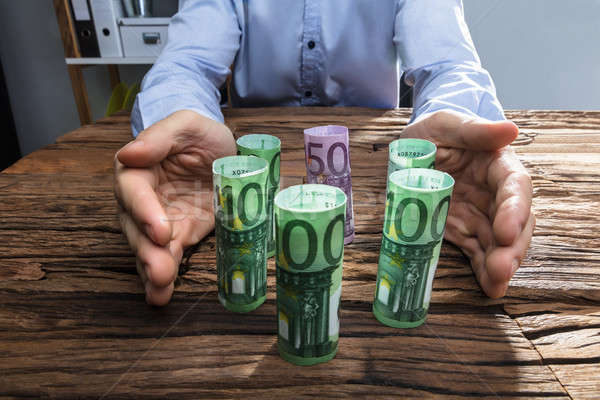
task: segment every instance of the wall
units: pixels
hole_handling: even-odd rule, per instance
[[[568,4],[560,0],[464,0],[466,17],[483,62],[495,79],[500,99],[506,108],[600,109],[600,50],[598,52],[600,0],[570,0]],[[64,60],[62,45],[51,0],[0,0],[0,55],[3,65],[22,152],[26,154],[54,141],[56,137],[79,126],[79,121]],[[84,73],[94,118],[102,117],[110,93],[106,69],[100,66],[86,69]],[[142,78],[147,66],[125,66],[120,69],[123,82],[133,82]]]
[[[57,26],[51,1],[22,0],[16,1],[0,0],[0,57],[2,61],[16,127],[22,152],[26,154],[47,143],[52,143],[57,136],[78,126],[78,119],[66,68],[64,62],[63,50]]]
[[[600,0],[571,0],[567,2],[559,0],[464,0],[466,18],[483,64],[490,72],[495,81],[499,97],[505,108],[562,109],[600,109],[600,22]]]
[[[79,119],[64,58],[64,53],[52,0],[0,0],[0,59],[3,65],[14,118],[22,154],[25,155],[55,141],[57,137],[80,126]],[[104,115],[111,91],[109,87],[108,74],[105,66],[86,67],[83,72],[87,87],[93,118],[98,119]],[[150,66],[136,65],[119,66],[122,81],[128,83],[139,82]],[[165,0],[158,0],[155,9],[161,14],[174,7],[164,5]]]

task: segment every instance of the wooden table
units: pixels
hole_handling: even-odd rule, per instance
[[[533,177],[538,225],[527,257],[511,283],[507,296],[494,302],[483,295],[463,254],[449,243],[443,246],[427,323],[416,329],[396,330],[376,322],[371,311],[381,233],[387,144],[400,134],[409,116],[409,110],[388,111],[352,108],[272,108],[228,111],[227,122],[235,133],[270,132],[282,138],[282,170],[284,187],[301,182],[304,169],[301,129],[322,124],[344,124],[350,127],[357,239],[346,247],[339,352],[332,362],[312,367],[299,367],[286,363],[277,355],[273,263],[269,264],[269,296],[265,304],[247,316],[229,313],[216,301],[215,236],[207,237],[186,263],[185,273],[179,277],[172,302],[165,308],[152,308],[145,303],[132,255],[118,224],[112,190],[112,161],[115,151],[131,138],[127,116],[112,117],[69,133],[53,144],[28,156],[0,174],[0,397],[108,398],[112,397],[201,398],[244,397],[277,398],[358,395],[366,396],[513,397],[599,398],[600,394],[600,242],[597,235],[600,222],[600,112],[511,112],[507,114],[523,129],[514,147]]]

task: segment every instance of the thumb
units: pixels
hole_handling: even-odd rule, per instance
[[[477,119],[466,123],[463,127],[462,141],[465,148],[477,151],[494,151],[506,146],[513,142],[516,138],[518,134],[518,128],[512,121],[490,121],[483,119]]]
[[[157,122],[141,132],[139,134],[136,139],[127,144],[117,153],[117,157],[120,162],[129,167],[149,167],[162,161],[169,155],[174,153],[178,142],[177,137],[182,131],[192,131],[191,126],[194,116],[185,111],[180,111],[172,114],[166,118]]]
[[[473,117],[453,111],[444,111],[435,113],[415,123],[420,125],[418,132],[430,137],[440,146],[448,147],[460,148],[477,151],[494,151],[508,145],[514,141],[518,134],[518,128],[512,121],[492,121],[477,117]]]

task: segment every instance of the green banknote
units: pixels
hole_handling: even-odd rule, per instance
[[[375,316],[380,322],[393,327],[406,328],[418,326],[425,321],[430,302],[432,286],[444,232],[454,181],[450,175],[435,169],[406,169],[392,173],[389,177],[382,242],[378,266],[376,289],[373,310]]]
[[[290,187],[281,191],[275,198],[275,211],[277,254],[276,258],[277,286],[278,346],[281,358],[298,365],[310,365],[330,360],[336,355],[339,335],[339,311],[343,265],[344,230],[347,199],[345,193],[339,188],[321,184],[307,184]]]
[[[268,228],[267,211],[267,192],[268,164],[266,160],[252,156],[232,156],[215,160],[213,166],[214,202],[217,263],[218,297],[223,306],[232,311],[239,312],[247,312],[253,310],[262,304],[266,298],[267,257],[266,252]]]
[[[434,168],[437,148],[435,144],[427,140],[410,138],[404,138],[395,140],[389,144],[389,150],[388,177],[394,172],[400,170],[410,168]]]
[[[275,254],[275,242],[273,212],[273,203],[275,195],[279,189],[280,171],[280,158],[281,142],[277,137],[265,134],[251,134],[240,137],[237,141],[238,155],[253,155],[267,160],[269,164],[269,174],[267,184],[267,204],[268,226],[267,256],[270,257]]]

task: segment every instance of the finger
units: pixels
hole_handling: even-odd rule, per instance
[[[491,121],[481,118],[468,116],[468,115],[453,111],[439,111],[428,116],[417,123],[423,125],[419,133],[430,137],[440,146],[461,148],[476,151],[492,151],[497,150],[509,144],[514,141],[518,134],[518,128],[512,121]]]
[[[460,203],[466,203],[475,206],[481,213],[487,217],[489,217],[489,213],[490,203],[494,202],[495,193],[491,193],[487,185],[480,185],[477,178],[469,176],[466,174],[455,173],[453,177],[455,178],[455,183],[453,191],[453,202]]]
[[[115,184],[115,194],[119,203],[124,210],[130,214],[137,225],[148,237],[158,245],[163,246],[167,244],[171,237],[171,225],[168,220],[164,210],[158,199],[155,190],[156,183],[154,174],[149,169],[133,168],[129,168],[125,167],[117,161]]]
[[[509,246],[500,246],[492,250],[488,255],[486,259],[486,269],[493,283],[507,283],[512,277],[520,265],[521,261],[525,256],[530,243],[535,226],[535,216],[531,214],[523,230],[513,245]]]
[[[531,179],[524,168],[511,150],[505,152],[490,164],[488,175],[488,183],[492,191],[497,192],[494,203],[493,226],[494,234],[496,241],[499,245],[506,246],[510,245],[518,238],[529,219],[532,201],[532,186]]]
[[[169,247],[162,247],[158,246],[153,242],[143,233],[138,228],[129,215],[122,213],[120,216],[123,227],[130,245],[139,261],[147,277],[146,284],[150,283],[155,287],[166,287],[176,279],[179,262],[171,252]]]
[[[195,112],[187,110],[183,110],[172,114],[166,118],[157,122],[141,132],[139,134],[136,139],[125,146],[117,153],[117,158],[125,165],[131,167],[146,167],[154,165],[162,161],[169,155],[176,153],[183,147],[185,147],[184,142],[192,143],[197,141],[195,138],[198,134],[203,126],[208,130],[211,125],[217,123],[207,118],[201,116]]]
[[[199,186],[193,190],[189,190],[187,195],[168,202],[166,209],[167,216],[172,223],[172,241],[185,248],[197,243],[213,230],[215,221],[213,209],[213,192],[211,187],[207,184],[201,183],[202,187]]]
[[[173,241],[182,248],[186,248],[197,243],[201,240],[213,230],[215,222],[214,215],[211,210],[195,209],[192,217],[188,217],[189,219],[184,223],[177,224],[174,229],[173,234]]]
[[[159,306],[163,306],[167,304],[170,300],[172,296],[174,289],[174,283],[170,283],[168,286],[162,287],[157,287],[152,285],[150,281],[145,284],[146,302],[151,305]]]
[[[144,286],[146,294],[146,302],[151,305],[160,306],[166,305],[170,300],[174,291],[174,281],[177,277],[179,264],[180,264],[183,253],[183,248],[177,240],[173,240],[169,245],[169,250],[175,262],[175,267],[173,279],[167,286],[156,286],[152,280],[144,281]]]
[[[488,297],[492,299],[498,299],[504,297],[509,286],[509,282],[496,282],[492,279],[490,277],[485,268],[483,268],[484,272],[478,280],[481,288]]]
[[[122,148],[117,154],[118,160],[128,167],[147,167],[158,163],[165,159],[171,152],[175,144],[175,138],[176,130],[173,123],[167,118],[152,125],[144,131],[140,132],[136,139],[132,141]]]
[[[448,230],[446,234],[445,238],[460,247],[463,252],[470,260],[471,267],[480,286],[487,295],[493,298],[502,297],[506,289],[500,286],[490,277],[486,268],[485,267],[485,253],[479,242],[476,238],[463,236],[456,230]]]
[[[142,282],[146,295],[146,302],[151,305],[162,306],[168,303],[172,295],[174,288],[174,284],[171,283],[165,287],[158,287],[153,285],[149,280],[144,266],[140,260],[136,257],[136,268]],[[173,246],[172,254],[176,254],[173,251],[177,252],[175,246]],[[181,259],[181,253],[179,253],[178,259]]]
[[[145,286],[145,284],[148,280],[148,278],[145,269],[143,265],[137,257],[136,258],[136,269],[141,280],[143,285]]]
[[[446,230],[456,230],[458,234],[462,235],[466,238],[473,237],[477,239],[480,245],[484,250],[490,248],[494,243],[492,228],[489,218],[485,215],[473,204],[462,202],[453,202],[447,219]]]

